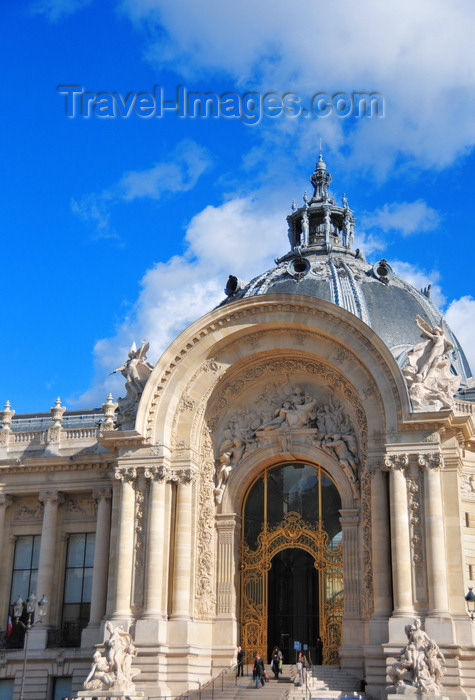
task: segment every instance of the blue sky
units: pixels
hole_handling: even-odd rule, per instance
[[[357,218],[357,244],[372,261],[385,257],[401,275],[419,287],[432,283],[433,299],[442,308],[475,367],[474,238],[472,208],[475,161],[475,8],[472,2],[366,0],[362,3],[265,0],[226,3],[208,0],[123,0],[6,0],[0,8],[3,32],[2,109],[2,323],[4,356],[0,403],[9,400],[17,413],[48,411],[58,395],[69,409],[99,406],[111,391],[116,399],[123,391],[123,378],[108,373],[122,364],[132,341],[149,340],[152,363],[183,328],[219,303],[229,273],[249,280],[289,249],[285,221],[293,198],[300,202],[318,156],[320,137],[337,199],[346,193]],[[178,85],[189,91],[244,96],[250,92],[296,95],[307,107],[314,94],[376,92],[384,99],[384,116],[292,115],[263,116],[256,125],[236,116],[189,118],[168,109],[162,116],[102,116],[92,107],[91,116],[66,116],[66,97],[57,87],[74,85],[93,94],[132,96],[162,87],[165,100],[174,101]]]

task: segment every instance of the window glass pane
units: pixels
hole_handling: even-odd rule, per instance
[[[38,569],[39,563],[39,555],[40,551],[41,535],[36,535],[38,536],[34,536],[33,549],[32,564],[31,564],[33,569]]]
[[[26,571],[18,571],[14,572],[12,577],[11,598],[11,603],[15,602],[20,594],[25,602],[30,592],[30,570]]]
[[[0,700],[13,700],[14,679],[4,679],[0,681]]]
[[[322,496],[323,524],[324,528],[328,534],[330,540],[337,544],[338,540],[337,536],[341,531],[340,517],[341,499],[337,489],[330,477],[322,472]]]
[[[14,569],[30,569],[31,565],[31,559],[33,544],[33,536],[26,536],[24,537],[19,537],[16,542],[15,546]]]
[[[66,624],[75,623],[79,621],[80,613],[80,607],[81,607],[79,603],[73,604],[64,605],[63,610],[63,626]]]
[[[83,568],[66,569],[65,589],[64,596],[64,603],[75,603],[81,601],[82,593]]]
[[[39,571],[35,570],[31,572],[30,581],[30,592],[34,592],[37,591],[37,580],[38,572]],[[41,598],[43,594],[41,594],[40,598]]]
[[[75,535],[70,535],[69,539],[68,544],[67,567],[72,567],[83,566],[84,561],[85,545],[85,540],[86,536],[83,534]]]
[[[72,677],[59,677],[54,679],[54,683],[53,696],[52,700],[61,700],[65,697],[72,697]]]
[[[292,465],[287,465],[273,469],[268,473],[268,517],[269,525],[279,523],[287,512],[296,512],[306,521],[315,521],[318,516],[318,492],[317,488],[318,470],[308,465],[297,463]]]
[[[263,478],[261,477],[251,490],[246,501],[245,511],[244,534],[245,540],[249,547],[253,549],[257,549],[257,535],[261,532],[262,528],[264,509],[264,497]]]
[[[88,533],[86,541],[86,546],[85,561],[84,563],[86,567],[92,567],[93,565],[94,554],[95,544],[95,533]]]
[[[91,600],[92,584],[93,568],[88,568],[84,570],[83,588],[82,601],[85,602],[90,602]]]

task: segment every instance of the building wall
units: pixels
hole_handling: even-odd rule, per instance
[[[389,350],[363,322],[332,304],[303,297],[270,295],[236,302],[207,315],[180,335],[159,361],[146,385],[137,413],[135,429],[114,431],[109,424],[74,436],[56,421],[35,443],[14,438],[8,429],[0,431],[0,541],[3,566],[0,572],[0,614],[7,619],[15,535],[40,532],[51,539],[42,559],[40,581],[46,585],[51,603],[48,625],[60,625],[67,533],[97,531],[90,619],[79,648],[46,648],[46,633],[40,624],[30,634],[33,685],[27,690],[26,700],[48,699],[50,675],[73,675],[73,692],[78,690],[88,671],[94,644],[101,644],[107,635],[105,621],[130,629],[139,650],[137,661],[141,671],[136,688],[155,695],[176,694],[205,680],[233,662],[239,635],[239,550],[242,500],[249,486],[263,467],[297,458],[323,467],[337,484],[342,500],[345,596],[341,659],[343,667],[367,678],[369,695],[380,698],[386,684],[386,670],[405,643],[404,626],[416,616],[423,619],[426,631],[438,642],[448,661],[447,693],[451,698],[474,696],[475,678],[470,678],[475,656],[473,624],[466,615],[463,599],[475,550],[472,522],[464,513],[473,513],[474,427],[471,415],[449,411],[427,414],[411,414],[405,382]],[[354,432],[358,461],[357,479],[335,451],[327,450],[309,422],[269,432],[232,446],[231,468],[221,491],[216,494],[224,447],[234,420],[243,426],[248,411],[263,425],[267,419],[265,404],[294,387],[310,396],[320,408],[331,398],[340,405]],[[19,688],[23,651],[0,650],[0,677],[14,677]]]

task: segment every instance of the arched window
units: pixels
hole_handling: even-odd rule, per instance
[[[243,517],[245,542],[252,549],[256,549],[258,542],[258,535],[265,529],[274,527],[282,521],[287,513],[294,512],[299,514],[303,520],[313,525],[321,525],[328,535],[330,547],[335,547],[341,542],[341,530],[340,519],[341,499],[338,491],[332,479],[322,468],[300,462],[293,462],[267,468],[252,485],[245,500]]]

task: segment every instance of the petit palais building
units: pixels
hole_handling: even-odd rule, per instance
[[[310,179],[314,190],[288,215],[289,250],[261,275],[247,283],[230,274],[222,303],[181,333],[153,366],[147,358],[148,344],[133,345],[121,369],[126,386],[117,402],[110,395],[101,408],[69,411],[59,401],[47,412],[18,415],[8,401],[0,415],[0,699],[55,700],[65,697],[171,698],[196,690],[236,662],[236,646],[243,645],[246,667],[260,651],[268,669],[272,647],[280,647],[285,665],[293,663],[300,647],[315,665],[317,637],[323,641],[323,667],[335,667],[358,681],[369,699],[401,694],[475,700],[475,622],[470,615],[475,577],[475,385],[463,351],[426,289],[419,291],[395,275],[386,259],[372,265],[354,245],[355,218],[345,196],[338,204],[329,191],[331,177],[321,156]],[[25,604],[31,592],[49,603],[30,614]],[[118,683],[119,648],[126,686]],[[88,673],[97,691],[83,688]]]

